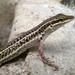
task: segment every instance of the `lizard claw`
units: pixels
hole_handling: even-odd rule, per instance
[[[42,58],[43,63],[49,65],[47,66],[51,66],[53,69],[51,70],[56,71],[60,70],[59,69],[59,68],[55,63],[54,65],[54,61],[49,61],[48,59],[50,58],[45,59],[47,58],[43,59]]]

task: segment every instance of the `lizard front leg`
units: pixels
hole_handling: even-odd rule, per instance
[[[38,43],[38,52],[44,64],[46,64],[52,67],[53,67],[53,69],[54,71],[59,70],[59,67],[52,62],[47,59],[49,58],[46,58],[44,53],[43,50],[43,41],[42,36]]]

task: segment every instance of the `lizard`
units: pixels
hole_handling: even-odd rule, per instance
[[[53,67],[54,65],[55,69],[59,68],[54,64],[53,64],[50,62],[48,60],[45,56],[45,55],[42,49],[43,41],[53,32],[60,28],[60,27],[73,20],[75,17],[71,15],[65,15],[61,13],[59,14],[58,14],[45,20],[35,27],[23,33],[19,36],[6,44],[8,45],[0,51],[0,65],[4,64],[2,63],[6,63],[6,62],[11,60],[18,56],[24,52],[29,48],[33,46],[38,45],[38,51],[41,58],[44,64],[46,64]],[[23,48],[25,49],[22,49]]]

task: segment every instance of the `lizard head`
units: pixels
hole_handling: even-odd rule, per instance
[[[69,22],[75,18],[74,16],[72,16],[61,14],[59,14],[53,17],[54,18],[51,22],[52,27],[53,26],[65,24]]]

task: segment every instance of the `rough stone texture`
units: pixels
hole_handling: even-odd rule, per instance
[[[15,4],[9,3],[8,4],[7,0],[3,1],[4,0],[0,0],[0,47],[4,45],[8,40],[9,35],[10,35],[12,24],[12,23],[14,16]]]
[[[43,48],[46,56],[47,58],[48,56],[49,60],[54,61],[59,67],[59,71],[54,71],[53,72],[52,67],[46,65],[46,66],[43,64],[38,54],[38,47],[34,47],[30,48],[30,51],[26,58],[25,60],[25,58],[26,52],[22,54],[22,55],[15,59],[10,62],[7,63],[1,67],[0,71],[0,75],[75,75],[75,58],[74,60],[75,56],[75,20],[73,20],[73,21],[67,24],[51,34],[50,35],[45,41],[44,44]],[[75,11],[72,10],[63,5],[62,5],[55,0],[50,1],[46,0],[37,0],[39,1],[31,0],[33,1],[29,0],[19,0],[21,1],[16,0],[15,2],[19,2],[18,3],[16,6],[15,11],[15,15],[13,23],[13,28],[12,26],[11,34],[9,40],[9,41],[13,39],[19,35],[20,33],[25,32],[30,29],[36,26],[41,23],[44,19],[48,18],[59,13],[62,13],[70,15],[75,15]],[[11,3],[12,2],[14,5],[14,1],[9,0],[11,1],[9,3]]]

